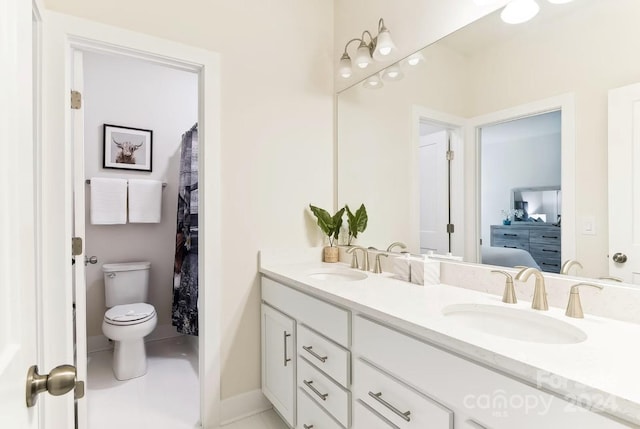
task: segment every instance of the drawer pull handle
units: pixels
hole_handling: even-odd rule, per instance
[[[514,234],[504,233],[503,236],[512,237],[517,237],[518,235],[519,234]]]
[[[287,363],[291,361],[291,358],[288,358],[287,345],[287,338],[291,336],[291,334],[289,334],[285,331],[283,332],[284,336],[283,338],[284,344],[284,367],[287,367]]]
[[[517,249],[517,247],[515,246],[508,246],[505,245],[502,247],[506,248]]]
[[[321,356],[312,350],[312,346],[303,346],[302,348],[307,352],[317,359],[321,361],[323,363],[325,363],[328,358],[327,356]]]
[[[313,381],[311,381],[303,380],[304,384],[310,389],[318,396],[324,401],[326,401],[327,396],[328,398],[328,393],[326,394],[324,394],[319,391],[312,385]]]
[[[403,419],[408,422],[410,421],[410,417],[411,411],[402,412],[387,402],[382,398],[382,392],[374,393],[370,391],[368,393],[370,397],[374,398],[377,401],[397,415]]]
[[[547,236],[543,235],[542,238],[554,239],[558,239],[558,237],[556,236]]]
[[[310,429],[314,428],[314,425],[309,425],[303,424],[303,428],[306,429]]]
[[[551,266],[557,267],[559,266],[558,264],[554,264],[548,263],[543,262],[542,265]]]
[[[558,250],[542,249],[543,252],[549,252],[556,253],[560,252]]]

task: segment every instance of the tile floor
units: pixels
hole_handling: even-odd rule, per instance
[[[88,410],[88,425],[90,429],[138,428],[169,429],[193,429],[199,427],[199,399],[198,360],[194,350],[185,339],[179,337],[171,339],[147,343],[148,373],[143,377],[126,381],[116,381],[112,371],[112,351],[97,352],[89,354],[87,388]],[[288,429],[273,409],[224,426],[223,429]]]

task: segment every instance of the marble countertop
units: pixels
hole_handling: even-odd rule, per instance
[[[284,263],[270,259],[261,263],[260,272],[266,276],[318,297],[390,324],[471,360],[498,370],[546,391],[557,394],[570,401],[580,403],[595,410],[605,412],[640,428],[640,325],[585,314],[584,320],[565,317],[563,310],[555,308],[540,313],[547,317],[557,319],[581,329],[589,336],[585,341],[573,344],[549,344],[521,341],[488,334],[448,321],[442,310],[450,304],[486,304],[515,308],[538,313],[530,308],[530,303],[503,304],[500,297],[459,287],[442,284],[433,286],[419,286],[391,278],[387,275],[367,273],[367,279],[347,282],[311,279],[309,274],[322,269],[350,269],[345,263],[329,264],[317,262]]]

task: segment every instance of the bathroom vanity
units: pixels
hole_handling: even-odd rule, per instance
[[[640,427],[640,394],[632,381],[640,351],[623,339],[640,335],[639,325],[587,315],[585,319],[568,319],[560,309],[552,308],[547,312],[533,311],[526,302],[512,305],[502,303],[500,297],[449,285],[418,286],[380,275],[349,269],[347,264],[328,264],[299,260],[291,263],[263,257],[261,264],[262,284],[262,391],[291,427],[300,429],[349,428],[363,429],[388,428],[478,429],[577,428],[587,429]],[[542,330],[530,330],[529,319]]]

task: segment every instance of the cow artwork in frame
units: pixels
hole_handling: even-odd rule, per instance
[[[104,124],[103,129],[103,139],[104,147],[103,168],[133,170],[152,172],[152,140],[153,132],[151,130]]]

